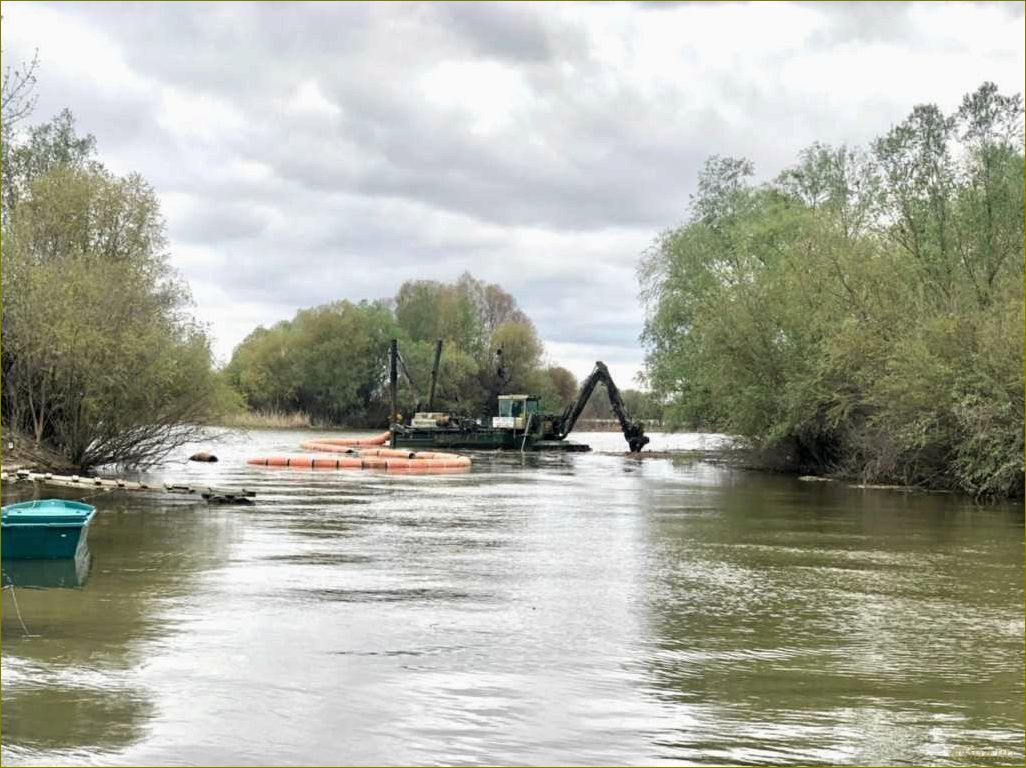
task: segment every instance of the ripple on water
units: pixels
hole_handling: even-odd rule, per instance
[[[83,589],[18,591],[19,606],[34,637],[23,637],[6,593],[3,612],[4,764],[338,764],[505,763],[548,764],[727,763],[950,764],[953,746],[1013,748],[1021,764],[1023,708],[1023,530],[1021,509],[979,508],[954,498],[850,490],[690,462],[625,459],[619,436],[582,436],[607,453],[549,456],[481,454],[468,475],[448,476],[276,471],[244,465],[245,456],[291,451],[309,432],[259,432],[229,436],[215,448],[219,464],[174,465],[150,478],[254,488],[254,507],[220,508],[156,497],[105,499],[90,534],[95,565]]]

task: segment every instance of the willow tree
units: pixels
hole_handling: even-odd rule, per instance
[[[669,417],[679,424],[704,425],[741,435],[802,471],[835,473],[862,479],[958,489],[981,495],[1022,495],[1024,487],[1023,434],[1023,271],[1024,267],[1023,102],[986,82],[949,115],[932,105],[920,105],[865,150],[813,145],[772,183],[754,185],[748,161],[713,157],[702,171],[688,223],[661,235],[643,262],[641,274],[649,309],[645,330],[648,378],[657,394],[670,402]]]
[[[58,451],[82,468],[106,464],[143,465],[157,461],[174,448],[196,437],[200,425],[218,406],[220,391],[212,370],[208,337],[186,312],[188,290],[169,267],[164,225],[154,191],[137,175],[120,178],[99,168],[59,165],[28,184],[3,231],[2,410],[5,427],[21,430]]]

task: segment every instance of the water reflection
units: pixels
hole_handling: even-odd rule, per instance
[[[86,582],[92,562],[92,555],[87,545],[80,545],[74,558],[50,560],[27,560],[9,559],[2,562],[2,582],[4,587],[35,589],[82,587]]]
[[[191,601],[197,574],[226,559],[232,527],[209,517],[211,508],[150,497],[105,496],[92,501],[99,510],[90,527],[89,547],[81,550],[85,558],[47,561],[7,560],[2,563],[4,582],[15,585],[15,593],[5,590],[3,612],[3,703],[2,718],[4,762],[32,762],[45,754],[57,761],[81,762],[83,753],[93,755],[122,749],[145,736],[147,723],[155,711],[152,691],[138,679],[138,669],[175,640],[176,626],[165,614],[180,601]],[[16,486],[3,489],[5,503],[33,490]],[[47,495],[76,498],[75,493],[51,493]]]
[[[3,726],[6,753],[11,745],[15,745],[15,762],[18,754],[26,756],[42,752],[71,755],[83,748],[102,753],[114,751],[127,746],[138,740],[145,731],[145,723],[153,714],[153,703],[143,692],[119,675],[103,674],[101,679],[84,682],[81,675],[54,674],[52,669],[37,666],[25,668],[16,672],[5,670],[5,677],[12,673],[15,677],[15,690],[8,692],[9,682],[4,685],[4,708],[18,711],[17,718],[4,715]],[[29,684],[22,676],[39,676]],[[54,695],[54,686],[59,686],[60,694]],[[5,764],[11,759],[5,753]]]
[[[657,697],[689,710],[692,721],[657,739],[658,754],[702,762],[953,763],[951,749],[967,742],[992,746],[1015,745],[1015,754],[1022,756],[1023,628],[1021,608],[1010,615],[1008,607],[1022,604],[1022,518],[1006,509],[982,509],[948,497],[871,493],[835,486],[806,488],[784,478],[740,476],[709,507],[670,494],[656,499],[650,521],[653,581],[649,606],[655,642],[648,670]]]
[[[87,582],[79,589],[17,590],[29,638],[3,598],[3,763],[207,764],[642,763],[948,763],[953,746],[1022,748],[1023,538],[1021,510],[1011,507],[976,508],[952,498],[863,491],[729,470],[703,462],[625,459],[619,437],[586,436],[609,454],[560,455],[481,454],[469,475],[417,477],[365,473],[275,472],[244,466],[244,456],[290,451],[306,434],[269,432],[234,436],[217,448],[220,464],[177,464],[166,471],[175,481],[248,486],[259,493],[253,508],[209,507],[162,496],[105,498],[89,536],[95,560]]]

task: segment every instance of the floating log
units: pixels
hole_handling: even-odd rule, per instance
[[[65,487],[92,488],[115,490],[162,492],[174,494],[197,495],[211,502],[249,504],[256,492],[245,489],[234,489],[166,483],[159,485],[154,485],[117,478],[103,478],[73,475],[58,475],[51,473],[40,473],[27,470],[19,470],[12,472],[3,472],[2,479],[6,482],[15,482],[27,480],[44,484]]]

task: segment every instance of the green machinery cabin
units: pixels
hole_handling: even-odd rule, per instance
[[[524,432],[529,424],[539,412],[539,398],[531,395],[499,395],[498,400],[498,415],[492,418],[492,427],[517,430]]]

